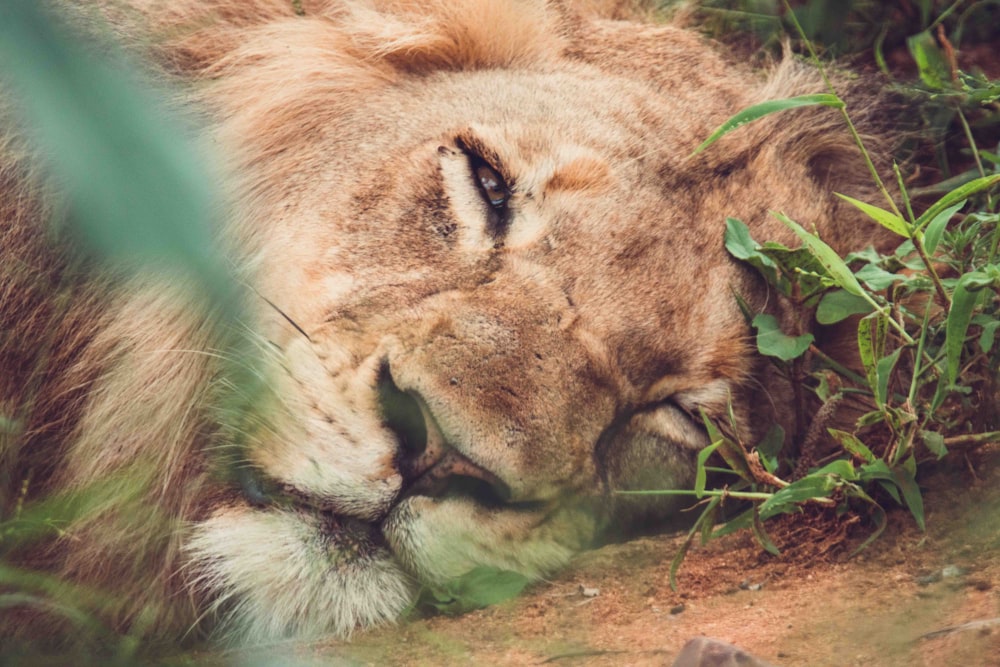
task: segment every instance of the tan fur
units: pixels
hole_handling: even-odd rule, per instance
[[[187,84],[186,102],[205,112],[228,179],[221,187],[233,202],[224,233],[236,248],[234,261],[259,298],[247,328],[268,354],[268,390],[251,415],[240,415],[248,463],[274,502],[262,508],[247,502],[213,455],[229,438],[223,405],[234,390],[214,355],[224,336],[184,289],[147,276],[126,281],[81,270],[39,231],[46,200],[18,141],[8,137],[0,167],[2,246],[0,261],[0,414],[17,418],[22,430],[3,440],[5,517],[20,502],[67,490],[101,490],[75,521],[22,551],[24,561],[115,594],[104,614],[124,629],[140,617],[159,633],[177,635],[200,623],[228,641],[339,634],[391,620],[410,603],[420,584],[441,584],[482,565],[542,577],[609,530],[623,533],[671,518],[677,505],[667,501],[621,504],[612,490],[689,485],[695,452],[707,443],[698,411],[721,418],[729,400],[749,443],[777,419],[793,432],[788,390],[758,357],[734,291],[758,309],[783,315],[781,301],[725,253],[721,235],[726,215],[744,219],[758,239],[793,241],[768,210],[779,210],[816,229],[838,250],[864,243],[871,228],[830,194],[834,190],[869,199],[863,167],[835,112],[815,109],[778,116],[741,129],[694,158],[691,150],[729,115],[755,101],[823,90],[816,74],[789,60],[762,77],[725,61],[698,36],[669,26],[593,19],[595,5],[498,0],[305,1],[302,17],[284,0],[136,0],[105,9],[121,38]],[[497,223],[476,184],[474,166],[481,158],[511,186],[507,220]],[[426,428],[426,445],[414,446],[388,415],[385,390],[409,395]],[[459,492],[459,477],[493,494]]]

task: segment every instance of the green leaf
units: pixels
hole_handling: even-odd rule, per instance
[[[775,472],[778,466],[778,455],[784,445],[785,431],[779,424],[772,424],[768,431],[757,445],[756,450],[766,470],[771,473]]]
[[[709,501],[705,509],[696,521],[692,526],[683,542],[671,562],[669,573],[669,583],[672,590],[677,590],[677,582],[676,575],[688,551],[694,540],[695,536],[701,533],[702,529],[715,524],[717,512],[721,502],[721,496],[714,496]]]
[[[921,433],[922,440],[927,448],[940,459],[947,455],[948,451],[945,445],[943,435],[937,432],[924,430]]]
[[[953,87],[951,67],[948,59],[930,31],[925,31],[907,38],[907,46],[917,66],[921,80],[929,87],[936,90],[940,90]]]
[[[858,251],[851,252],[846,256],[845,261],[849,264],[856,261],[860,261],[866,263],[866,264],[877,263],[882,260],[882,256],[871,246],[867,246],[865,249]]]
[[[891,353],[879,359],[876,365],[876,375],[877,381],[875,395],[877,405],[882,406],[886,404],[888,397],[888,386],[892,372],[903,348],[898,348]]]
[[[694,490],[697,498],[703,498],[707,479],[707,474],[705,468],[706,462],[710,455],[723,443],[722,439],[716,441],[699,451],[697,458],[696,473],[696,478]]]
[[[901,276],[883,269],[875,264],[868,264],[856,272],[855,276],[872,290],[882,290],[901,280]]]
[[[795,108],[818,105],[839,108],[844,108],[844,102],[834,94],[812,94],[783,99],[766,101],[749,107],[739,112],[730,118],[717,129],[700,145],[696,148],[692,155],[697,155],[723,136],[749,123],[771,114],[782,111]]]
[[[719,441],[719,446],[716,450],[734,472],[745,480],[752,480],[753,477],[743,449],[724,436],[713,421],[702,411],[701,415],[706,432],[713,443]]]
[[[810,250],[838,285],[850,293],[860,297],[867,298],[863,289],[850,269],[831,247],[816,236],[808,232],[795,222],[783,214],[773,212],[772,214],[792,230]]]
[[[758,254],[760,246],[751,236],[747,225],[736,218],[728,217],[726,221],[725,242],[725,246],[730,253],[735,257],[742,260],[746,260]],[[765,257],[763,261],[773,267],[773,263]]]
[[[824,294],[817,307],[816,318],[819,323],[826,325],[835,323],[857,314],[867,314],[873,311],[872,305],[866,300],[841,289],[837,289]]]
[[[981,350],[985,353],[989,353],[994,344],[997,328],[1000,327],[1000,320],[992,319],[990,321],[982,324],[982,331],[978,343]]]
[[[882,459],[876,458],[870,462],[861,466],[859,479],[863,482],[875,480],[881,480],[894,481],[892,472],[887,463]]]
[[[827,432],[849,453],[867,463],[871,463],[877,459],[868,447],[852,434],[847,432],[831,428]]]
[[[910,238],[909,226],[905,220],[896,214],[878,207],[840,193],[833,193],[838,197],[848,202],[863,212],[884,227],[889,230],[904,238]]]
[[[771,539],[764,529],[757,506],[752,507],[753,513],[753,520],[751,524],[753,534],[762,548],[773,555],[780,556],[780,551]]]
[[[786,513],[790,510],[792,505],[812,499],[828,497],[833,489],[837,487],[840,483],[836,478],[830,475],[824,475],[810,474],[778,491],[770,498],[762,503],[759,509],[761,518],[765,519],[779,513]]]
[[[781,288],[781,272],[773,260],[760,251],[761,246],[751,237],[749,229],[744,222],[734,218],[726,218],[725,247],[731,255],[752,265],[762,274],[768,284]],[[787,291],[783,287],[781,292]]]
[[[877,312],[863,318],[859,323],[858,330],[858,345],[859,355],[864,366],[871,391],[878,397],[878,375],[877,360],[881,359],[888,327],[886,316]],[[878,408],[883,408],[885,403],[881,403]]]
[[[719,538],[745,528],[750,528],[752,523],[755,507],[752,507],[728,520],[723,524],[715,528],[711,536],[714,538]]]
[[[850,460],[843,459],[837,459],[812,472],[809,475],[834,475],[847,480],[857,480],[858,474]]]
[[[924,246],[928,255],[932,255],[936,249],[945,228],[952,217],[955,213],[964,206],[967,200],[964,199],[959,202],[941,211],[928,223],[924,236]]]
[[[1000,173],[989,176],[978,178],[962,185],[949,192],[933,204],[917,219],[915,228],[919,230],[928,224],[944,211],[956,204],[967,199],[972,195],[991,187],[1000,182]]]
[[[778,243],[770,242],[765,242],[762,246],[761,252],[777,264],[782,275],[782,279],[776,287],[786,296],[790,296],[794,290],[792,289],[793,283],[798,285],[799,298],[806,299],[818,292],[825,291],[835,284],[827,274],[825,269],[808,248],[804,247],[790,249]]]
[[[898,487],[892,478],[890,473],[890,478],[886,480],[884,479],[879,479],[878,482],[879,486],[889,494],[898,505],[903,505],[903,501],[900,495]]]
[[[775,317],[771,315],[762,313],[757,315],[753,320],[752,325],[757,331],[757,347],[761,354],[778,358],[784,361],[789,361],[803,355],[815,338],[810,333],[799,336],[788,336],[781,331]]]
[[[925,523],[922,496],[914,477],[913,472],[905,467],[897,467],[892,470],[893,475],[893,479],[901,492],[906,505],[916,521],[921,530],[925,530]]]
[[[971,320],[973,311],[979,296],[979,290],[973,291],[969,289],[971,283],[974,287],[980,281],[988,279],[987,274],[980,272],[972,272],[964,275],[960,278],[952,296],[952,302],[946,324],[946,336],[945,345],[947,365],[947,376],[949,385],[954,385],[960,366],[961,353],[963,349],[967,330]]]

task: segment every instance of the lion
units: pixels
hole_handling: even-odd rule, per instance
[[[839,252],[878,236],[871,223],[831,193],[873,199],[862,157],[833,109],[799,111],[749,124],[697,156],[693,149],[733,113],[762,100],[825,90],[817,72],[789,58],[759,73],[734,63],[697,33],[638,14],[627,20],[602,17],[592,4],[496,0],[177,0],[109,3],[103,13],[121,40],[183,86],[179,95],[205,119],[205,133],[222,163],[226,213],[221,232],[250,295],[244,333],[262,350],[264,391],[242,415],[227,409],[241,389],[218,354],[229,334],[189,291],[158,275],[127,276],[91,263],[80,271],[67,241],[42,229],[52,207],[22,145],[9,128],[3,143],[0,269],[0,412],[20,427],[3,439],[4,517],[36,500],[96,489],[72,520],[7,553],[12,561],[112,595],[101,616],[118,629],[177,637],[196,629],[228,643],[339,635],[393,621],[411,605],[423,586],[441,586],[480,567],[540,578],[609,536],[628,536],[672,523],[684,505],[667,496],[624,499],[618,490],[689,488],[698,452],[709,443],[702,416],[733,424],[747,443],[778,423],[795,439],[790,386],[758,352],[740,303],[788,322],[787,304],[723,248],[724,220],[739,216],[757,237],[795,245],[792,234],[768,212],[777,209],[811,226]],[[219,463],[219,454],[237,434],[242,441],[239,464]],[[862,100],[851,107],[859,124],[876,114]]]

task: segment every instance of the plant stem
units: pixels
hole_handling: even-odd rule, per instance
[[[670,496],[677,495],[681,496],[712,497],[726,497],[750,500],[768,500],[775,494],[763,492],[749,492],[718,490],[706,490],[700,493],[693,490],[673,489],[667,490],[618,490],[614,492],[617,495],[665,495]]]
[[[914,246],[929,275],[941,301],[946,308],[950,308],[951,301],[923,245],[921,235],[917,228],[916,218],[898,165],[894,161],[893,168],[908,216],[906,227],[909,239]]]
[[[986,177],[987,173],[982,163],[976,143],[971,131],[971,128],[961,107],[957,107],[956,111],[962,125],[965,136],[971,150],[977,169],[982,177]],[[994,208],[995,201],[994,197],[987,192],[987,209],[992,212]]]
[[[942,12],[927,28],[928,31],[936,27],[955,11],[965,0],[955,0],[955,2]]]
[[[946,447],[953,448],[968,448],[1000,441],[1000,431],[994,431],[985,433],[962,435],[953,436],[944,438],[944,443]]]
[[[894,213],[901,218],[903,217],[897,205],[881,179],[867,150],[864,145],[863,141],[848,113],[845,105],[839,109],[845,121],[850,132],[864,159],[866,165],[875,183]],[[790,5],[788,0],[783,0],[787,13],[808,50],[813,61],[819,71],[824,82],[831,94],[837,95],[836,90],[828,76],[824,67],[810,40],[809,40]]]
[[[856,384],[863,386],[867,385],[867,379],[856,373],[838,362],[819,349],[815,344],[811,344],[809,347],[809,352],[818,357],[837,373],[849,379]]]
[[[692,496],[700,498],[708,497],[719,498],[732,498],[748,500],[768,500],[773,497],[774,493],[758,492],[746,492],[723,490],[707,490],[700,493],[693,490],[669,489],[671,490],[657,490],[615,491],[615,495],[645,495]],[[824,505],[833,505],[836,501],[827,497],[819,496],[805,499],[797,502],[813,502]]]
[[[923,321],[921,326],[917,349],[913,359],[913,371],[908,394],[906,400],[911,405],[914,403],[918,386],[918,380],[925,370],[932,367],[932,360],[929,360],[929,364],[925,367],[921,367],[921,362],[924,351],[924,347],[928,332],[928,324],[931,310],[929,307],[924,309],[924,314]]]
[[[927,254],[922,241],[915,231],[910,239],[924,264],[931,279],[939,298],[946,309],[950,309],[951,304],[951,300],[945,289],[941,280],[933,266],[930,258]]]
[[[962,126],[966,139],[968,142],[978,170],[981,177],[986,177],[987,175],[983,165],[970,127],[964,113],[961,108],[957,108],[956,110]]]

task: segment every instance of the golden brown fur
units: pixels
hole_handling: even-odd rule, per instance
[[[7,138],[0,167],[0,324],[0,414],[19,420],[1,448],[5,517],[18,503],[73,489],[100,489],[77,519],[24,552],[61,575],[116,594],[106,616],[123,628],[145,613],[159,632],[178,635],[199,622],[234,641],[339,633],[390,620],[408,604],[420,584],[439,584],[481,565],[541,576],[611,529],[668,519],[677,508],[666,500],[625,506],[610,495],[614,489],[689,485],[694,453],[707,443],[697,412],[723,416],[729,399],[748,442],[776,420],[790,426],[788,391],[754,352],[750,331],[732,295],[739,292],[756,309],[782,314],[781,302],[725,253],[721,237],[726,216],[743,218],[758,239],[793,241],[768,210],[779,210],[815,228],[840,251],[868,240],[868,225],[831,195],[834,190],[870,199],[863,166],[834,112],[810,110],[749,125],[695,158],[691,150],[731,113],[760,100],[823,90],[816,74],[789,60],[764,77],[726,62],[698,36],[669,26],[601,20],[569,3],[495,0],[307,2],[300,17],[286,0],[139,0],[105,10],[120,37],[187,84],[188,103],[205,112],[228,179],[222,188],[233,202],[225,229],[244,279],[302,330],[259,298],[247,327],[267,352],[269,393],[246,419],[249,462],[269,498],[263,507],[247,501],[231,478],[217,474],[212,452],[225,442],[226,379],[215,357],[222,335],[182,288],[144,277],[124,281],[79,267],[39,230],[46,205],[16,139]],[[504,210],[493,211],[476,182],[480,173],[498,175],[510,188]],[[424,439],[408,431],[414,419],[424,425]]]

